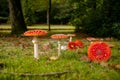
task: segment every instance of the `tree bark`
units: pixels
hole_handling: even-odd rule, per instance
[[[23,33],[23,32],[27,30],[27,28],[25,24],[25,22],[23,16],[21,5],[21,4],[20,0],[8,0],[9,5],[10,17],[10,18],[12,29],[11,33],[14,34],[18,35]]]

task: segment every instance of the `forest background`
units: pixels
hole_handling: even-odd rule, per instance
[[[50,17],[50,21],[49,19],[50,24],[56,24],[63,25],[63,24],[67,25],[71,25],[75,26],[76,32],[82,32],[92,35],[90,36],[103,37],[114,37],[120,39],[120,13],[119,15],[120,9],[120,1],[116,0],[107,0],[109,1],[103,0],[33,0],[35,1],[31,0],[0,0],[0,23],[9,23],[11,22],[10,18],[11,18],[9,14],[10,14],[10,10],[9,9],[11,5],[9,5],[10,2],[15,3],[14,8],[21,6],[22,12],[21,14],[23,15],[25,23],[24,25],[43,24],[47,24],[48,22],[48,17]],[[19,34],[23,32],[20,32],[20,28],[17,26],[15,29],[19,29],[19,33],[17,33],[18,31],[13,30],[14,33],[12,34]],[[25,27],[22,27],[23,31],[26,30]],[[20,5],[16,5],[19,3],[20,3]],[[21,27],[21,24],[19,24],[20,25]],[[14,27],[12,28],[14,29]]]

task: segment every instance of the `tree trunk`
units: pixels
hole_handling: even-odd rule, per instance
[[[17,34],[22,34],[23,32],[27,30],[27,28],[25,24],[25,22],[23,16],[21,5],[21,4],[20,0],[8,0],[9,5],[10,17],[12,29],[11,33],[14,34],[19,35]]]
[[[51,20],[50,22],[51,18],[51,0],[49,0],[48,3],[49,3],[49,7],[47,11],[47,24],[49,29],[48,29],[50,32],[50,24]]]

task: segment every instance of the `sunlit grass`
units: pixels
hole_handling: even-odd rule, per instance
[[[50,25],[50,28],[53,29],[75,29],[75,27],[71,25]],[[28,26],[26,27],[30,29],[34,28],[35,30],[35,28],[40,29],[48,29],[49,28],[48,25],[39,24],[35,24],[35,25]],[[11,29],[11,25],[9,24],[1,24],[0,27],[0,29]]]

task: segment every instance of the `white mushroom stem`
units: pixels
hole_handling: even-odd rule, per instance
[[[60,40],[58,40],[58,58],[61,54],[61,47]]]
[[[38,41],[37,37],[34,37],[32,41],[34,45],[34,58],[38,60],[39,59],[38,52]]]
[[[72,36],[70,36],[70,41],[69,39],[70,43],[72,40]]]

